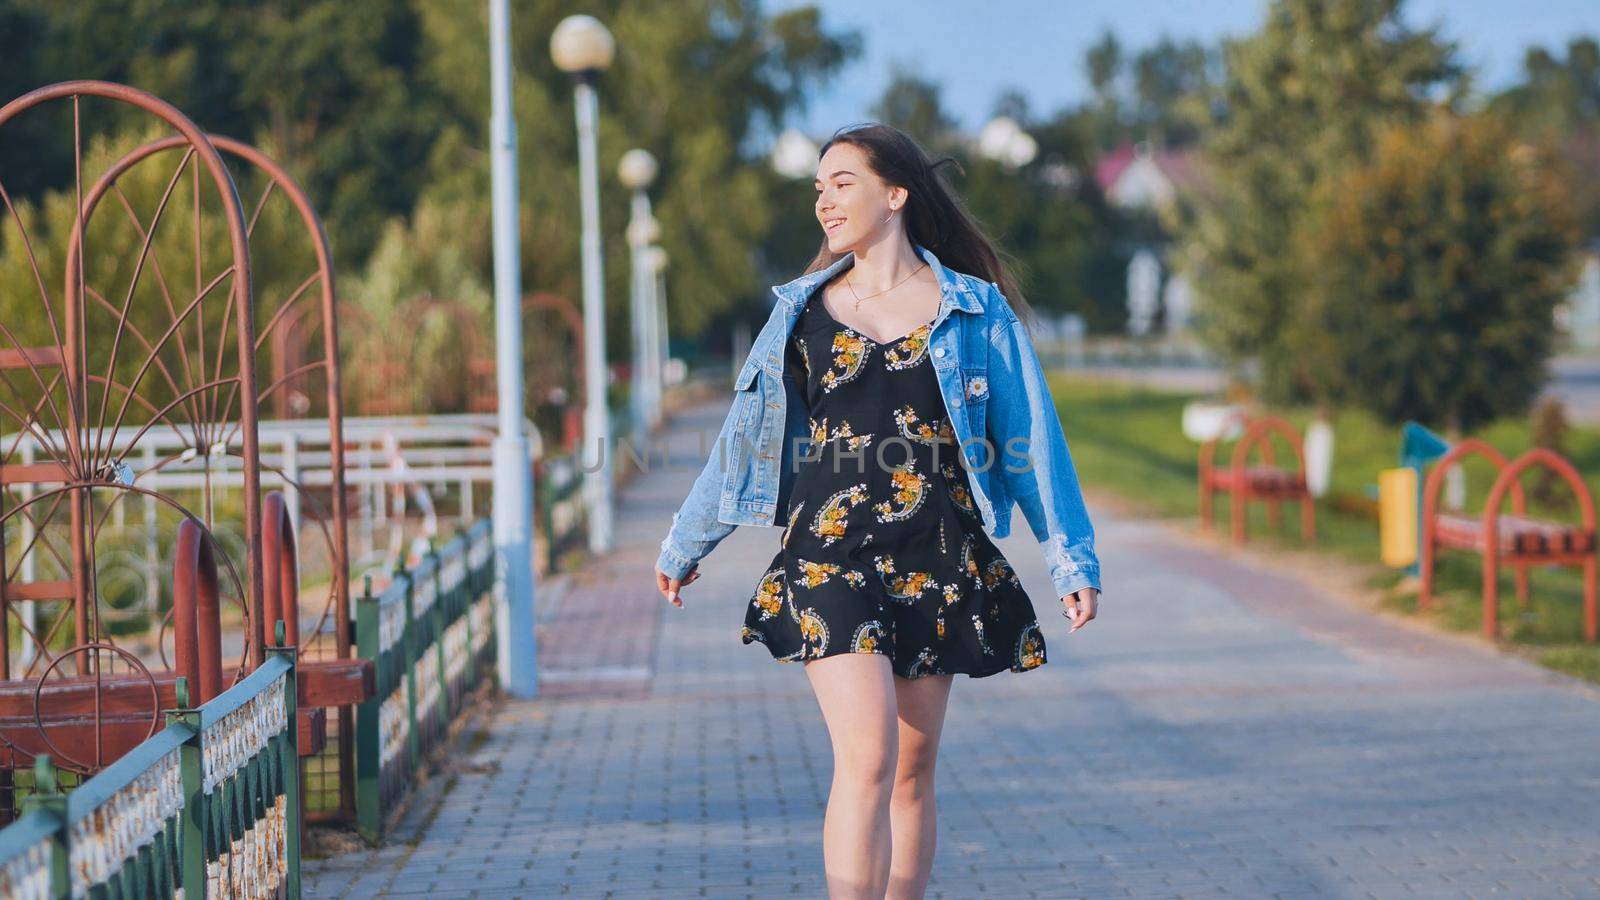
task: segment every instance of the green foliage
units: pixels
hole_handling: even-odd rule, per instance
[[[668,5],[612,1],[585,10],[605,21],[617,40],[617,58],[599,80],[599,159],[607,305],[607,346],[615,360],[628,357],[628,249],[624,235],[631,198],[615,177],[618,160],[629,148],[642,147],[656,157],[660,171],[650,193],[669,260],[667,294],[674,338],[695,336],[724,313],[764,291],[754,252],[782,205],[776,202],[761,137],[777,128],[814,88],[861,50],[856,35],[828,31],[812,8],[769,16],[755,0],[696,0]],[[571,5],[549,1],[521,4],[514,12],[515,111],[517,116],[524,247],[523,285],[581,301],[581,225],[572,83],[550,60],[549,35]],[[482,4],[472,0],[445,0],[418,6],[428,48],[428,78],[450,108],[474,113],[444,125],[452,146],[430,161],[433,179],[455,182],[454,195],[487,197],[487,181],[475,183],[464,174],[470,169],[486,180],[488,77],[483,51],[486,34]]]
[[[1566,135],[1593,129],[1600,116],[1600,42],[1593,37],[1575,37],[1569,42],[1565,59],[1541,47],[1532,47],[1526,52],[1524,60],[1525,81],[1495,98],[1493,109],[1525,127],[1551,134]]]
[[[347,390],[359,411],[371,397],[405,398],[400,407],[421,413],[465,410],[471,378],[470,363],[492,358],[492,294],[481,274],[483,248],[462,237],[473,234],[478,212],[471,207],[429,200],[420,205],[408,222],[398,218],[388,223],[361,276],[347,281],[346,327],[344,331]]]
[[[1338,401],[1365,407],[1393,425],[1409,419],[1470,432],[1498,417],[1525,413],[1546,379],[1545,365],[1555,333],[1553,312],[1575,277],[1577,233],[1557,175],[1537,147],[1516,144],[1501,124],[1488,117],[1457,118],[1442,111],[1423,125],[1392,127],[1379,137],[1373,163],[1324,180],[1313,205],[1300,256],[1317,274],[1303,308],[1316,338],[1298,343],[1302,357],[1328,376],[1323,386]]]
[[[1444,92],[1449,102],[1465,86],[1452,47],[1430,30],[1410,31],[1399,15],[1400,0],[1274,0],[1261,32],[1225,45],[1227,76],[1222,92],[1220,117],[1203,142],[1209,186],[1185,227],[1184,263],[1199,291],[1198,326],[1212,347],[1235,367],[1256,363],[1264,395],[1271,399],[1318,397],[1326,374],[1315,370],[1302,346],[1312,328],[1306,316],[1306,296],[1318,275],[1294,250],[1308,238],[1306,214],[1311,194],[1323,180],[1370,158],[1375,132],[1385,124],[1416,123],[1430,106],[1430,97]]]
[[[25,75],[36,87],[56,80],[95,78],[132,84],[167,99],[207,131],[250,141],[281,161],[307,189],[324,219],[338,260],[346,264],[365,256],[383,219],[409,210],[428,170],[423,167],[440,121],[452,112],[418,78],[424,44],[410,0],[323,0],[244,4],[218,0],[73,0],[10,0],[29,27],[12,33],[0,28],[0,58],[32,60],[34,67]],[[0,157],[0,165],[26,192],[63,187],[69,174],[71,122],[58,115],[39,143]],[[82,120],[88,134],[116,133],[149,121],[130,107],[97,103]],[[17,179],[10,164],[22,155],[34,155],[33,169]]]
[[[957,132],[952,118],[943,108],[939,85],[900,68],[872,109],[873,117],[913,135],[933,156],[952,156],[962,168],[945,172],[970,213],[999,244],[1002,254],[1013,261],[1025,301],[1035,308],[1058,313],[1079,312],[1094,330],[1120,330],[1123,320],[1122,286],[1128,253],[1116,240],[1126,227],[1120,214],[1109,207],[1085,172],[1091,168],[1089,146],[1075,113],[1064,113],[1044,122],[1029,121],[1026,101],[1014,92],[999,96],[994,114],[1011,116],[1037,142],[1035,159],[1015,170],[973,152],[972,143]],[[815,235],[814,218],[806,216],[803,230]]]
[[[168,99],[206,130],[250,141],[283,163],[306,189],[326,226],[345,285],[341,298],[381,322],[419,290],[468,311],[451,326],[487,339],[491,326],[482,292],[490,276],[487,20],[479,0],[305,0],[241,4],[217,0],[80,0],[11,0],[0,7],[0,85],[7,99],[33,87],[73,77],[127,82]],[[608,349],[616,360],[629,355],[627,218],[630,197],[614,176],[619,157],[634,146],[648,149],[661,166],[652,197],[671,263],[667,276],[674,338],[690,337],[766,288],[756,252],[780,207],[763,145],[818,86],[861,50],[859,36],[827,28],[814,7],[770,15],[754,0],[708,0],[662,4],[613,1],[586,9],[607,23],[618,41],[616,63],[600,79],[599,165],[606,282]],[[514,104],[518,120],[524,287],[580,300],[579,197],[572,83],[550,60],[549,37],[558,20],[575,11],[568,3],[534,0],[513,9]],[[57,104],[7,125],[0,163],[8,191],[37,209],[60,203],[73,179],[71,105]],[[89,101],[81,121],[86,140],[113,138],[120,147],[149,126],[149,117],[109,101]],[[393,337],[377,329],[346,329],[347,343],[368,341],[355,355],[382,358]],[[38,294],[8,235],[0,236],[11,265],[2,284]],[[60,229],[34,242],[40,255],[58,266]],[[459,372],[464,343],[438,341],[446,369]],[[103,244],[97,265],[121,265],[128,248]]]
[[[965,177],[955,182],[972,212],[1016,262],[1023,293],[1034,308],[1054,313],[1075,312],[1083,316],[1090,328],[1099,331],[1121,330],[1124,321],[1123,286],[1127,254],[1115,239],[1126,227],[1122,218],[1089,183],[1062,184],[1052,181],[1052,172],[1073,164],[1081,171],[1089,166],[1083,146],[1070,126],[1056,120],[1029,128],[1040,149],[1035,161],[1013,172],[995,161],[961,153]]]
[[[230,299],[232,254],[219,200],[206,175],[197,180],[203,236],[196,255],[194,159],[184,165],[184,151],[170,149],[142,160],[122,175],[93,211],[85,240],[83,328],[90,337],[84,350],[90,407],[83,416],[90,424],[141,423],[180,395],[237,372],[236,330],[216,326],[235,309]],[[65,188],[48,191],[35,202],[17,201],[16,215],[0,222],[0,348],[59,346],[65,339],[66,252],[75,219],[74,190]],[[276,309],[316,270],[313,251],[300,222],[281,194],[256,217],[251,251],[252,285],[257,301],[256,330],[264,329]],[[85,193],[95,177],[132,150],[165,135],[164,129],[146,124],[142,130],[92,136],[84,147]],[[0,384],[0,432],[20,428],[16,414],[39,403],[41,384],[30,374],[16,374]],[[204,389],[167,416],[171,421],[193,421],[211,410],[224,419],[237,414],[236,392],[224,387]],[[262,191],[258,178],[240,178],[247,225]],[[53,389],[50,404],[63,415],[69,404],[63,389]],[[46,429],[64,425],[49,410],[40,416]],[[105,394],[104,379],[108,375],[120,386]],[[257,372],[258,388],[267,387],[266,372]],[[128,401],[124,387],[133,389],[139,399]],[[127,326],[118,328],[125,311]]]
[[[1569,456],[1566,444],[1570,426],[1563,401],[1556,397],[1546,397],[1536,405],[1531,416],[1530,429],[1534,446],[1548,449],[1562,456]],[[1548,467],[1540,466],[1533,478],[1533,484],[1527,488],[1530,497],[1545,506],[1568,510],[1576,506],[1575,501],[1565,482],[1558,473]]]
[[[1574,175],[1567,187],[1579,211],[1586,234],[1600,233],[1600,179],[1594,176],[1600,169],[1600,42],[1591,36],[1570,39],[1564,59],[1539,46],[1528,49],[1524,63],[1525,81],[1494,98],[1489,108],[1514,124],[1520,134],[1530,139],[1553,144]]]
[[[938,85],[914,74],[902,65],[895,65],[890,80],[883,93],[870,111],[873,119],[892,126],[914,136],[932,152],[946,153],[955,143],[956,122],[943,110]]]
[[[1217,79],[1218,55],[1215,49],[1192,40],[1180,41],[1165,36],[1137,53],[1128,53],[1109,30],[1087,51],[1084,63],[1094,98],[1075,114],[1096,150],[1107,153],[1128,142],[1148,140],[1168,149],[1195,144],[1210,121],[1218,89]]]

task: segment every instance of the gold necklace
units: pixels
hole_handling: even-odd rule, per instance
[[[859,313],[859,307],[862,301],[891,291],[907,281],[928,264],[924,262],[915,269],[909,274],[891,287],[875,293],[862,297],[855,292],[853,286],[850,282],[850,277],[847,275],[844,280],[847,286],[855,298],[855,305],[854,310]]]

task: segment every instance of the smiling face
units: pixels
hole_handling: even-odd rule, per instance
[[[824,232],[829,250],[841,254],[900,229],[907,192],[905,188],[887,184],[870,169],[865,152],[854,145],[838,141],[829,148],[817,166],[815,186],[817,190],[815,213]]]

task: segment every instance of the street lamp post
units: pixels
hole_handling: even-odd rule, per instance
[[[512,80],[508,0],[490,0],[491,125],[492,208],[497,352],[498,433],[493,442],[493,528],[500,579],[496,605],[498,675],[508,695],[531,699],[537,692],[536,643],[534,633],[534,582],[532,562],[532,533],[533,483],[523,411],[522,337],[516,134],[511,101]]]
[[[661,341],[662,313],[657,290],[655,252],[659,248],[653,244],[642,249],[639,258],[640,278],[643,289],[644,314],[646,327],[645,342],[646,371],[648,375],[645,411],[647,432],[654,433],[661,421],[664,378]]]
[[[653,272],[648,270],[644,259],[647,248],[659,239],[660,227],[652,215],[647,189],[657,175],[657,164],[646,150],[634,149],[624,154],[619,164],[619,178],[632,192],[631,217],[627,232],[630,254],[631,277],[630,304],[632,331],[632,386],[630,390],[634,444],[643,448],[652,427],[651,405],[654,375],[651,363],[654,356],[651,340],[654,328],[651,300],[654,293]]]
[[[652,275],[652,297],[655,316],[656,330],[653,340],[656,357],[656,393],[653,399],[653,424],[659,424],[663,417],[662,395],[664,391],[666,367],[670,361],[670,347],[668,331],[668,310],[665,286],[665,273],[668,263],[668,253],[659,245],[648,248],[645,266]]]
[[[589,545],[592,553],[606,553],[613,545],[613,497],[610,421],[608,412],[605,356],[603,272],[600,234],[598,168],[596,147],[597,99],[595,84],[600,73],[610,65],[614,54],[614,40],[605,26],[592,16],[578,14],[561,19],[551,37],[551,51],[555,64],[573,78],[579,148],[580,192],[582,218],[582,270],[586,399],[584,439],[595,444],[595,471],[586,473],[584,484],[589,514]]]

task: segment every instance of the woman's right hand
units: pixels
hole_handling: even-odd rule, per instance
[[[700,577],[700,572],[697,564],[681,579],[668,577],[657,565],[655,571],[658,590],[662,596],[674,605],[681,608],[683,603],[679,593],[682,586],[692,583]]]

